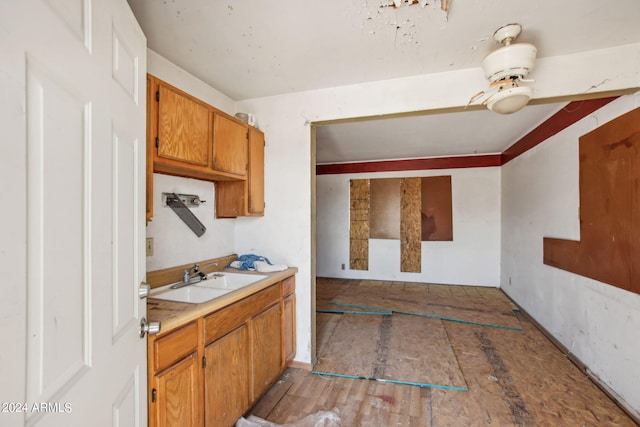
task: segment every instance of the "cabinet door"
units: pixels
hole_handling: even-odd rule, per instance
[[[283,300],[283,324],[282,328],[283,336],[283,368],[294,360],[296,349],[296,343],[295,312],[295,294],[287,295]]]
[[[247,175],[248,159],[248,125],[234,120],[221,114],[214,113],[213,146],[213,169],[219,171],[235,174],[243,177]]]
[[[207,105],[161,82],[158,88],[158,131],[157,158],[179,161],[191,165],[208,167],[211,150],[209,129],[210,111]]]
[[[152,398],[157,400],[150,405],[150,424],[160,427],[167,426],[185,427],[190,426],[201,426],[200,415],[201,409],[199,399],[198,374],[199,368],[197,353],[193,353],[155,376],[154,381],[154,387],[151,392]]]
[[[205,348],[206,367],[204,376],[205,386],[205,426],[211,426],[222,427],[233,426],[237,419],[249,409],[250,399],[249,380],[250,358],[248,326],[244,325],[213,342]]]
[[[198,327],[196,322],[192,322],[184,326],[159,336],[150,336],[148,341],[149,361],[149,397],[148,401],[149,411],[149,425],[158,427],[163,426],[200,426],[202,421],[201,413],[200,370],[198,351]]]
[[[253,375],[253,379],[252,402],[255,402],[267,388],[275,381],[282,371],[281,317],[280,304],[275,304],[263,312],[252,319],[251,324],[252,331]]]
[[[259,216],[264,214],[264,134],[258,129],[251,127],[249,133],[249,163],[248,186],[248,210],[247,214],[253,216]]]
[[[264,134],[258,129],[251,127],[249,129],[249,165],[246,181],[220,181],[216,183],[216,218],[228,218],[240,216],[260,216],[264,215]]]
[[[216,218],[233,218],[246,215],[245,214],[247,203],[247,181],[219,181],[215,183],[215,210]]]

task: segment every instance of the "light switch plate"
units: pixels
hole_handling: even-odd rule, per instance
[[[146,256],[153,256],[153,238],[146,238]]]

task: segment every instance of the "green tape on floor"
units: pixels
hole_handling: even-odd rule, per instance
[[[395,380],[387,379],[382,379],[369,377],[359,376],[340,374],[318,371],[312,371],[312,374],[321,375],[331,376],[344,378],[365,380],[396,384],[416,386],[426,388],[434,388],[467,392],[469,388],[434,384],[426,383],[420,383],[416,382]]]
[[[453,322],[476,325],[480,326],[511,330],[522,331],[522,328],[509,326],[486,323],[465,320],[433,315],[395,310],[390,310],[387,308],[371,306],[331,302],[330,304],[341,306],[359,308],[371,310],[376,310],[370,314],[378,314],[391,312],[391,313],[395,312],[401,314],[411,315]],[[342,312],[346,313],[346,311],[333,311],[336,312]]]
[[[322,313],[347,314],[355,314],[372,315],[376,315],[391,316],[393,312],[389,311],[363,311],[341,310],[329,310],[319,309],[315,312]]]

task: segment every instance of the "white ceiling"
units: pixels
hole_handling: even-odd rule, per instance
[[[498,46],[491,36],[498,27],[513,22],[521,23],[523,31],[517,42],[533,42],[538,47],[538,58],[568,54],[640,42],[640,0],[604,0],[450,0],[448,13],[443,11],[439,0],[430,0],[394,8],[392,0],[279,0],[128,0],[148,40],[149,48],[235,100],[240,100],[301,91],[423,74],[479,67],[484,56]],[[318,128],[318,163],[489,153],[500,152],[562,106],[537,105],[507,117],[481,110],[441,115],[327,125]]]
[[[333,163],[449,156],[492,154],[501,153],[537,125],[558,111],[565,104],[544,104],[529,106],[507,119],[506,117],[487,110],[458,112],[452,113],[372,120],[364,122],[348,122],[316,127],[317,164]]]

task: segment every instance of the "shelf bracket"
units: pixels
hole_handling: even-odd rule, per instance
[[[200,238],[206,231],[206,228],[185,204],[177,194],[173,193],[166,193],[166,203],[191,230]]]

